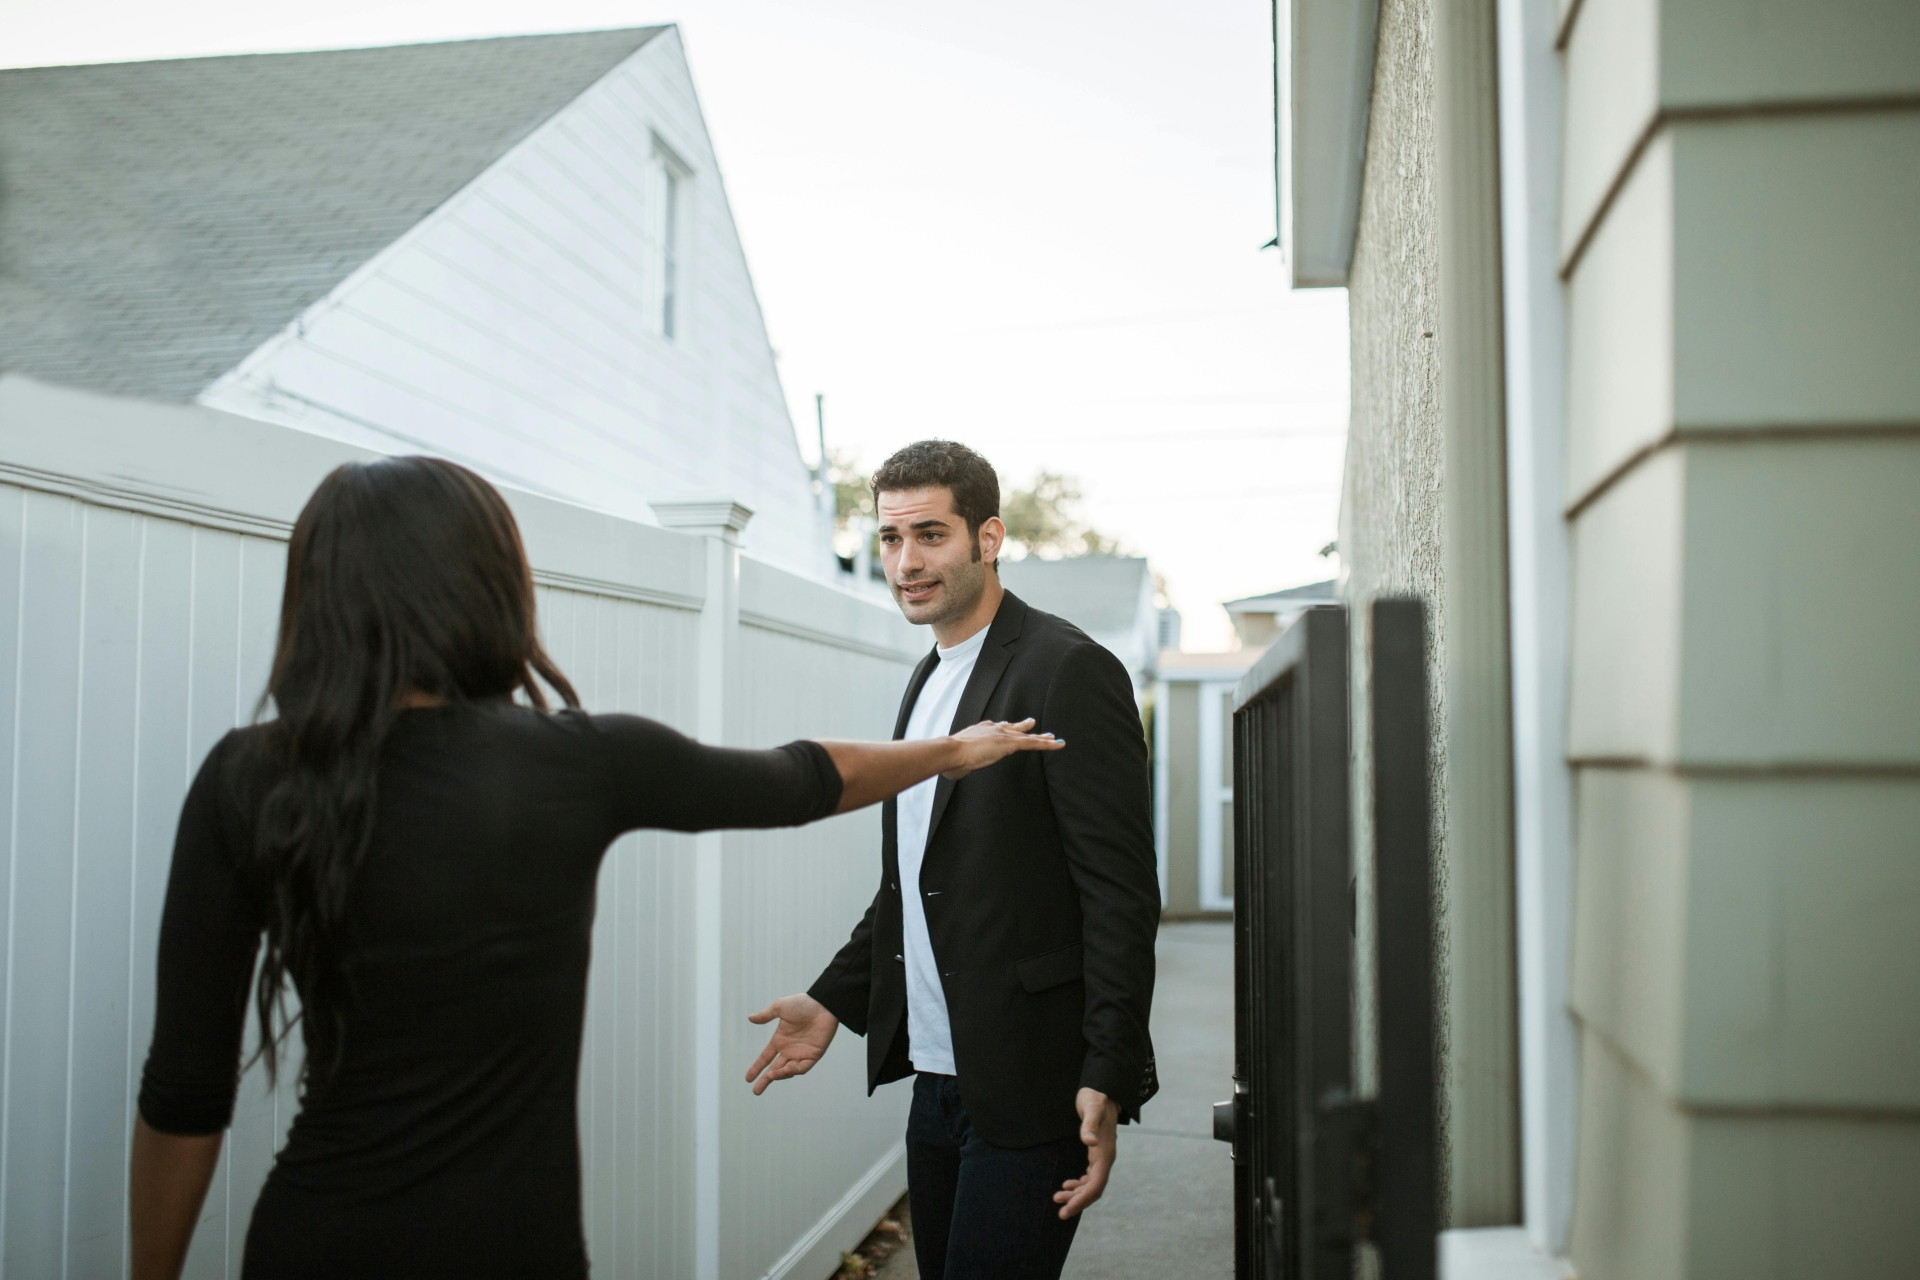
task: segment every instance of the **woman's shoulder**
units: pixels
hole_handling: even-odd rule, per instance
[[[247,790],[278,772],[280,725],[275,719],[232,728],[218,740],[208,753],[202,767],[202,776],[218,783],[223,791],[230,795]]]
[[[284,773],[276,721],[269,721],[233,728],[221,736],[206,753],[185,800],[185,814],[219,835],[234,853],[250,844],[253,822],[265,797]]]
[[[630,713],[592,713],[576,707],[545,711],[522,703],[501,701],[476,707],[484,731],[551,749],[595,751],[639,745],[662,747],[687,739],[671,727],[642,715]]]

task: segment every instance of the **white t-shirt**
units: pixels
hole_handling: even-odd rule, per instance
[[[904,950],[910,1059],[917,1071],[955,1076],[950,1024],[943,987],[928,932],[920,875],[938,780],[936,776],[901,793],[897,800],[897,848],[903,909]],[[918,695],[903,735],[906,740],[923,740],[951,733],[962,695],[989,630],[985,627],[956,646],[938,649],[939,660]]]

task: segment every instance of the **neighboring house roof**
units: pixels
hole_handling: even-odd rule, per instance
[[[1004,562],[1000,568],[1003,584],[1033,606],[1064,618],[1092,635],[1130,633],[1140,621],[1142,599],[1150,589],[1148,562],[1145,558],[1090,555],[1052,560],[1029,556],[1021,560]]]
[[[178,402],[191,400],[666,27],[649,28],[348,50],[0,71],[0,368],[78,387]]]
[[[1302,608],[1321,603],[1339,603],[1337,580],[1324,581],[1226,602],[1223,606],[1229,613],[1265,613]]]

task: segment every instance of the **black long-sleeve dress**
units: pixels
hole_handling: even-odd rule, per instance
[[[611,840],[638,827],[689,830],[797,825],[833,812],[842,783],[824,748],[808,741],[762,752],[706,747],[642,717],[541,713],[502,701],[404,712],[382,753],[373,841],[352,889],[345,963],[353,991],[339,1073],[304,1104],[253,1211],[243,1270],[249,1280],[290,1277],[585,1276],[576,1096],[597,870]],[[208,756],[183,805],[159,944],[157,1020],[138,1105],[149,1126],[176,1135],[219,1132],[230,1122],[262,915],[251,862],[253,816],[274,775],[253,728],[229,733]]]

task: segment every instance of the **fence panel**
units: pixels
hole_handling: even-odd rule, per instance
[[[902,1147],[907,1095],[902,1085],[865,1098],[865,1043],[844,1032],[821,1065],[802,1080],[780,1084],[756,1099],[740,1082],[740,1075],[766,1038],[766,1029],[746,1023],[744,1015],[778,996],[804,990],[844,941],[871,901],[879,882],[879,811],[873,808],[793,832],[740,832],[726,839],[722,1060],[731,1075],[722,1091],[723,1197],[730,1221],[722,1243],[722,1275],[794,1274],[798,1280],[819,1280],[905,1186]],[[887,737],[915,655],[795,635],[746,622],[741,627],[737,684],[729,702],[735,741],[764,747],[802,736]],[[843,1200],[864,1196],[872,1213],[837,1212]],[[831,1139],[820,1141],[819,1118],[830,1117]]]
[[[4,1266],[8,1274],[97,1276],[121,1272],[125,1245],[125,1172],[138,1078],[152,1024],[152,962],[179,801],[201,758],[226,730],[251,719],[269,658],[285,552],[272,540],[206,529],[10,485],[0,486],[0,594],[5,603],[0,734],[8,744],[5,845],[8,885],[0,1172],[5,1181]],[[189,1275],[223,1275],[237,1252],[250,1206],[291,1115],[288,1087],[269,1094],[258,1070],[249,1073],[190,1261]]]
[[[579,1107],[586,1235],[596,1274],[619,1278],[692,1274],[693,1217],[686,1170],[691,1166],[693,1131],[685,1101],[692,1089],[689,920],[691,911],[691,836],[641,831],[621,838],[609,852],[600,872],[581,1066]],[[641,713],[690,733],[694,716],[686,673],[695,662],[696,613],[577,590],[541,587],[539,599],[542,638],[590,711]]]

